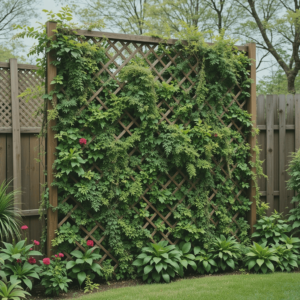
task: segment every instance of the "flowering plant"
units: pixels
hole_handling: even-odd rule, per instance
[[[40,267],[36,263],[36,259],[32,256],[42,256],[42,252],[31,250],[34,245],[32,244],[27,244],[27,239],[19,241],[17,244],[13,239],[13,244],[3,242],[4,247],[0,251],[0,258],[7,262],[1,268],[2,275],[8,276],[10,281],[15,280],[21,281],[22,286],[29,287],[27,288],[32,289],[32,283],[34,278],[39,279]],[[26,230],[29,228],[25,225],[21,227],[22,230]]]
[[[41,277],[42,279],[41,283],[46,289],[46,295],[58,295],[60,291],[68,292],[68,282],[70,282],[73,280],[68,279],[66,269],[66,262],[62,260],[61,252],[59,255],[52,256],[52,260],[49,258],[45,258],[40,262],[42,266],[42,270]]]

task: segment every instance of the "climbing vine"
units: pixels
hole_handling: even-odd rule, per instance
[[[131,264],[134,255],[151,239],[157,243],[162,237],[168,237],[172,241],[183,239],[208,248],[213,236],[223,234],[235,234],[243,244],[249,243],[247,216],[251,202],[247,195],[250,178],[257,180],[256,175],[252,173],[249,165],[250,147],[246,141],[252,130],[251,115],[240,105],[249,99],[250,78],[249,74],[250,59],[234,47],[234,42],[221,36],[215,38],[215,44],[209,47],[204,41],[202,35],[192,28],[172,46],[162,42],[153,53],[147,56],[147,60],[138,54],[121,69],[115,81],[107,72],[101,72],[101,66],[110,62],[106,52],[108,45],[107,39],[96,38],[92,40],[76,34],[74,24],[69,24],[71,13],[67,7],[58,14],[49,13],[49,17],[58,23],[54,41],[47,36],[43,25],[42,30],[25,27],[19,37],[27,36],[37,38],[38,44],[31,50],[32,55],[56,50],[56,59],[53,63],[57,68],[58,74],[54,79],[55,91],[44,94],[44,100],[52,101],[54,93],[59,101],[52,111],[48,111],[48,120],[56,118],[57,124],[54,128],[58,142],[55,164],[55,183],[59,192],[58,212],[60,220],[71,212],[70,219],[60,227],[53,245],[66,252],[73,251],[75,242],[80,242],[86,234],[79,228],[84,227],[105,248],[118,260],[119,266],[116,272],[118,277],[134,276],[135,269]],[[176,63],[162,71],[164,66],[157,64],[156,69],[162,75],[157,80],[155,72],[149,68],[149,61],[153,63],[157,56],[165,53],[175,58]],[[41,75],[45,70],[46,61],[44,56],[39,61]],[[168,55],[163,55],[162,62],[168,63]],[[189,80],[182,81],[184,74],[189,74]],[[130,131],[120,136],[125,127]],[[95,229],[95,222],[104,227]],[[190,72],[192,66],[196,66],[196,72]],[[74,209],[76,203],[80,205],[80,209]],[[122,88],[115,92],[119,87],[118,80]],[[168,215],[167,221],[162,219]]]

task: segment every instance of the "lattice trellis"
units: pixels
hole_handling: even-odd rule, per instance
[[[41,85],[44,79],[40,77],[36,74],[36,66],[26,65],[22,65],[22,68],[18,68],[18,95],[22,93],[27,89],[30,88],[32,92],[29,101],[25,101],[29,99],[19,98],[19,109],[20,117],[19,115],[20,125],[23,128],[37,128],[41,127],[42,122],[42,118],[41,114],[36,116],[35,113],[40,106],[44,104],[40,94],[44,91],[41,89],[36,88]],[[11,84],[10,71],[9,67],[0,67],[0,116],[1,114],[0,123],[0,127],[5,128],[12,128],[11,96]],[[24,69],[24,66],[28,66],[28,68]]]
[[[159,44],[143,43],[110,38],[105,40],[107,44],[106,53],[108,60],[105,64],[101,63],[101,70],[96,74],[94,74],[95,78],[99,78],[102,84],[106,83],[109,79],[113,79],[118,83],[116,89],[111,91],[114,94],[118,94],[122,89],[124,84],[119,81],[117,76],[125,65],[126,66],[136,55],[142,57],[148,64],[150,69],[157,80],[168,83],[172,81],[176,81],[179,87],[187,92],[195,86],[199,63],[198,59],[194,57],[185,57],[182,52],[163,51],[157,52]],[[167,213],[163,213],[153,205],[149,199],[152,186],[158,183],[161,189],[173,188],[172,195],[176,194],[184,184],[189,186],[188,192],[195,190],[200,178],[192,181],[183,170],[179,169],[170,174],[159,174],[156,180],[151,184],[146,184],[143,193],[138,202],[132,205],[130,209],[139,214],[137,207],[141,201],[145,203],[144,211],[150,211],[151,217],[145,217],[143,228],[151,229],[151,241],[155,243],[154,236],[158,236],[172,244],[178,243],[178,239],[172,238],[170,232],[166,233],[158,230],[154,222],[155,218],[161,220],[161,224],[164,224],[171,228],[175,228],[177,222],[172,219],[173,211],[186,199],[186,194],[179,199],[175,205],[166,205],[167,209]],[[239,97],[243,90],[237,85],[231,87],[224,96],[229,96],[233,99],[227,107],[223,106],[223,112],[219,115],[207,100],[204,104],[214,112],[221,123],[225,126],[232,127],[242,135],[244,139],[243,143],[247,142],[247,138],[243,133],[243,127],[233,120],[228,125],[224,121],[224,117],[229,107],[235,103],[242,109],[246,108],[246,101],[239,102]],[[112,255],[111,250],[104,247],[103,242],[107,238],[104,234],[106,226],[95,221],[95,225],[90,231],[81,225],[80,229],[84,236],[84,240],[91,239],[103,250],[105,254],[101,260],[102,263],[107,257],[114,261],[114,268],[116,269],[118,265],[118,260]],[[132,129],[140,126],[139,120],[133,115],[126,111],[118,120],[120,130],[119,134],[115,136],[116,141],[123,137],[132,135]],[[223,185],[228,181],[232,181],[234,186],[238,188],[238,192],[234,196],[234,201],[243,202],[238,198],[242,195],[247,196],[247,190],[243,189],[239,184],[229,176],[229,170],[225,168],[226,164],[223,158],[218,160],[214,158],[215,167],[209,171],[215,176],[216,168],[220,168],[224,175]],[[164,108],[159,123],[165,121],[169,124],[179,124],[188,125],[190,121],[174,117],[173,106],[163,100],[156,105],[160,108]],[[58,227],[71,220],[74,222],[72,215],[77,210],[84,210],[81,204],[74,199],[73,197],[69,196],[62,201],[67,202],[73,206],[72,210],[59,222]],[[93,100],[101,105],[100,110],[108,110],[104,99],[100,96],[104,88],[103,85],[98,91],[92,91],[93,95],[79,111],[84,111]],[[172,66],[176,66],[183,61],[187,61],[189,68],[188,72],[181,71],[180,76],[175,76],[171,73],[165,71]],[[217,196],[218,190],[212,188],[212,192],[209,196],[209,202],[211,203],[210,220],[217,227],[219,222],[214,218],[217,208],[211,201]],[[88,169],[97,172],[102,176],[102,171],[95,163]],[[129,156],[141,154],[137,146],[128,153]],[[95,44],[101,43],[103,39],[91,37],[88,41]],[[237,220],[239,213],[238,211],[232,218],[232,224],[236,224],[238,228]],[[93,234],[97,231],[100,232],[101,239],[96,239]],[[181,102],[177,98],[173,96],[174,104]],[[138,165],[134,169],[142,172],[142,167]],[[237,238],[238,229],[231,232]],[[84,249],[78,242],[76,249]],[[88,216],[93,220],[93,215],[87,211]],[[237,166],[236,163],[230,171],[232,173]],[[229,211],[233,204],[228,204],[227,210]],[[147,158],[142,157],[141,163]],[[168,45],[165,49],[172,47],[172,45]],[[73,177],[74,184],[77,182]],[[119,216],[120,220],[124,217]],[[191,225],[194,221],[195,220],[191,220]],[[134,177],[130,178],[135,181]],[[190,204],[187,209],[191,208]]]
[[[44,80],[36,74],[35,70],[27,69],[19,69],[18,76],[19,82],[18,87],[19,85],[19,94],[23,93],[26,89],[30,88],[32,92],[33,92],[31,96],[30,101],[27,101],[21,97],[19,102],[20,122],[20,127],[41,127],[42,123],[42,114],[36,115],[34,114],[42,104],[43,106],[43,100],[39,94],[39,90],[37,88]]]
[[[0,116],[1,114],[0,121],[0,127],[11,127],[12,125],[11,104],[11,93],[10,80],[10,76],[9,69],[4,68],[0,68]]]

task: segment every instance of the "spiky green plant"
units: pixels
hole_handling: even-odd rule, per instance
[[[21,221],[20,212],[14,205],[14,197],[21,191],[16,191],[8,192],[8,189],[11,182],[6,183],[4,180],[0,186],[0,240],[5,241],[10,238],[20,238],[20,229]]]

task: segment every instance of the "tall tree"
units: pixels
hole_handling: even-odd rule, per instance
[[[240,27],[239,33],[247,39],[255,42],[258,48],[263,50],[264,52],[263,58],[270,54],[275,59],[284,72],[287,78],[287,89],[289,93],[296,93],[295,81],[300,68],[299,45],[300,47],[300,0],[235,0],[237,5],[242,8],[243,8],[248,17],[247,21],[243,22]]]
[[[150,0],[148,5],[152,23],[159,27],[167,24],[173,31],[178,31],[182,30],[182,23],[183,23],[197,27],[202,32],[208,31],[213,34],[224,32],[232,32],[242,15],[242,10],[238,11],[236,6],[234,4],[233,6],[234,0]]]
[[[23,25],[28,24],[30,18],[37,16],[35,11],[36,7],[35,6],[38,2],[38,0],[1,0],[0,3],[0,39],[6,39],[8,34],[11,32],[13,24],[19,24]]]
[[[145,31],[146,9],[146,5],[149,0],[112,0],[108,1],[104,0],[56,0],[57,3],[62,4],[69,4],[72,9],[82,22],[86,23],[91,23],[103,18],[104,18],[106,25],[110,30],[130,34],[142,35]]]

